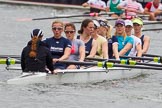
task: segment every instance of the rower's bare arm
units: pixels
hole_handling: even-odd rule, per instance
[[[90,5],[86,2],[81,5],[84,7],[88,7]]]
[[[85,57],[85,46],[80,46],[79,49],[79,54],[80,56],[79,61],[84,61]]]
[[[71,52],[71,48],[67,47],[66,46],[64,53],[64,55],[63,56],[59,58],[59,62],[61,60],[65,60],[69,58]]]
[[[119,53],[119,57],[120,56],[126,55],[124,54],[126,53],[134,46],[130,43],[127,43],[124,47]]]
[[[106,40],[102,45],[102,51],[103,57],[104,59],[108,59],[108,45]]]
[[[144,43],[142,51],[142,53],[147,53],[148,50],[150,45],[150,37],[149,36],[145,36],[144,39]]]
[[[137,57],[142,57],[142,48],[140,43],[136,45],[137,55]]]
[[[116,59],[119,60],[120,59],[119,56],[118,47],[118,43],[116,42],[112,44],[114,45],[112,46],[113,48],[113,53]]]
[[[92,48],[90,52],[90,55],[86,56],[89,57],[94,57],[95,56],[97,51],[97,46],[98,48],[96,40],[93,39],[92,46]]]

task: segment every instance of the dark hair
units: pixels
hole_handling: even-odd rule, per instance
[[[90,22],[94,22],[90,19],[85,19],[84,21],[83,19],[81,26],[79,31],[78,29],[78,33],[81,34],[83,33],[83,28],[86,28]]]
[[[66,23],[64,27],[64,31],[65,29],[65,28],[70,26],[71,27],[76,31],[76,28],[74,24],[72,23]]]

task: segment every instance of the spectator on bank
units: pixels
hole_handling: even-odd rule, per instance
[[[144,10],[141,4],[135,0],[126,0],[122,2],[117,6],[117,8],[122,10],[125,11],[125,16],[130,19],[131,19],[137,16],[137,14],[143,14]]]
[[[157,20],[162,20],[161,18],[162,14],[162,5],[160,3],[160,5],[156,11],[155,12],[155,16],[159,17],[158,18]]]
[[[124,0],[109,0],[107,3],[106,11],[109,12],[113,12],[115,13],[110,16],[112,17],[116,17],[117,18],[122,16],[124,11],[122,11],[122,10],[117,8],[118,4],[119,4]]]
[[[81,5],[84,7],[90,7],[90,13],[100,13],[100,11],[105,11],[106,5],[106,3],[104,1],[100,0],[89,0]]]
[[[149,15],[149,20],[157,20],[158,18],[159,17],[155,15],[155,12],[159,7],[161,5],[160,0],[154,0],[152,1],[147,3],[144,10],[144,13]],[[158,15],[158,14],[157,13],[157,15]]]

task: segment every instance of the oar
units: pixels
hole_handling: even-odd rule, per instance
[[[120,67],[129,68],[144,69],[149,69],[158,70],[162,70],[162,67],[155,67],[151,66],[147,67],[149,66],[145,66],[131,65],[115,64],[111,62],[85,62],[73,61],[69,61],[63,60],[65,61],[59,61],[59,63],[69,64],[82,65],[91,65],[105,68],[108,69],[106,68]],[[0,59],[0,64],[8,64],[6,65],[10,64],[8,65],[13,64],[20,64],[21,62],[17,60],[13,59]]]
[[[152,28],[148,29],[144,29],[141,31],[157,31],[162,30],[162,28]]]
[[[160,64],[146,63],[138,62],[134,60],[128,60],[130,59],[126,60],[125,59],[121,60],[109,59],[93,58],[87,58],[85,59],[89,60],[102,61],[111,62],[123,64],[134,65],[142,65],[149,66],[162,67],[162,65]]]
[[[155,24],[162,24],[162,21],[144,21],[144,25],[148,25]]]
[[[0,55],[0,58],[15,58],[18,59],[16,58],[20,59],[20,55]]]
[[[5,59],[0,59],[0,64],[12,65],[13,64],[20,64],[22,62],[19,60],[9,58]]]
[[[152,57],[162,57],[161,55],[151,54],[142,54],[143,56]]]
[[[130,59],[128,58],[139,60],[148,60],[153,61],[157,63],[162,63],[162,58],[158,57],[152,57],[154,58],[150,57],[140,57],[126,56],[120,56],[121,58],[125,58]]]
[[[162,70],[162,67],[158,67],[148,66],[143,66],[133,65],[117,64],[110,62],[86,62],[72,61],[68,61],[64,60],[66,61],[60,61],[58,62],[68,64],[83,65],[90,65],[106,68],[106,69],[109,68],[118,67],[129,68],[144,69],[160,70]]]
[[[41,20],[54,19],[67,18],[81,17],[87,17],[85,16],[92,17],[103,15],[110,15],[114,13],[115,12],[108,12],[106,13],[96,13],[84,14],[74,15],[60,16],[49,17],[37,18],[27,18],[17,19],[17,21],[28,21]]]

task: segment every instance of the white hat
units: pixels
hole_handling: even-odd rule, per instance
[[[131,20],[125,20],[125,26],[129,26],[128,25],[133,27],[133,24]]]
[[[100,27],[100,25],[98,21],[97,20],[93,20],[93,22],[96,28]]]

